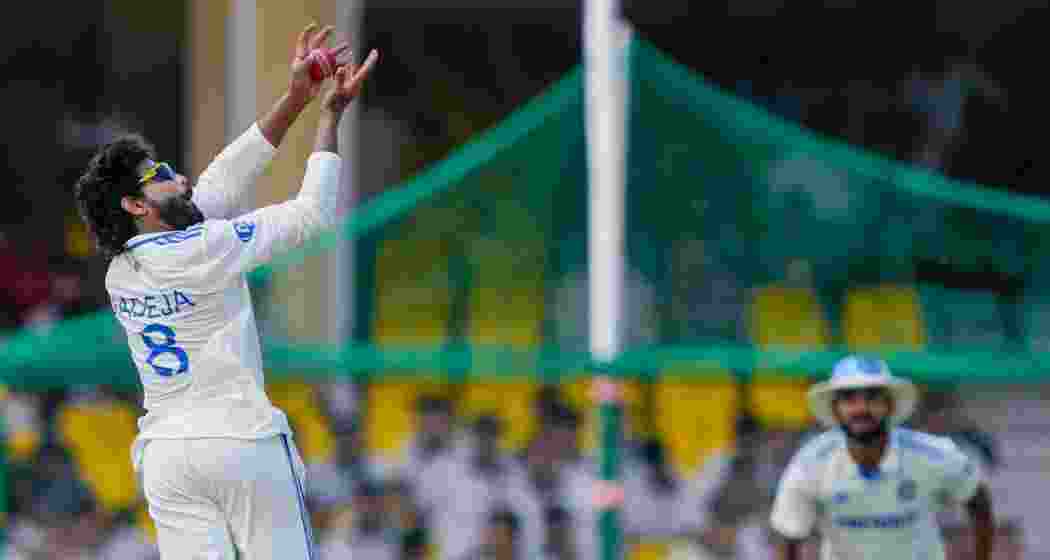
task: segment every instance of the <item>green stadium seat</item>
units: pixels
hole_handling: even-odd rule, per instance
[[[996,294],[990,291],[952,289],[935,286],[920,286],[919,293],[923,308],[929,344],[939,349],[954,349],[968,351],[1003,351],[1007,345],[1003,309]]]
[[[919,349],[925,345],[925,331],[919,294],[912,286],[887,284],[883,285],[854,288],[847,293],[843,316],[843,328],[846,342],[850,349],[860,351],[873,351],[885,348]]]

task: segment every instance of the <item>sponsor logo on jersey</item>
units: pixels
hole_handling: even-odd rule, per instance
[[[834,519],[834,524],[839,527],[850,529],[898,529],[912,525],[918,520],[918,514],[915,510],[904,513],[899,513],[869,516],[836,516]]]
[[[243,242],[247,243],[253,236],[256,227],[254,223],[246,222],[234,222],[233,225],[235,231],[239,239]]]

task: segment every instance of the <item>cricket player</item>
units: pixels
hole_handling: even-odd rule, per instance
[[[994,523],[988,490],[976,465],[948,439],[896,427],[910,416],[918,401],[917,390],[910,381],[893,376],[884,361],[851,355],[836,363],[829,381],[815,385],[807,394],[811,411],[822,423],[835,428],[818,436],[800,449],[782,476],[771,516],[771,527],[784,538],[777,544],[780,560],[799,559],[800,542],[816,528],[821,532],[821,560],[945,560],[944,545],[933,514],[952,503],[965,504],[976,531],[976,560],[990,560]]]
[[[139,136],[122,137],[99,150],[75,188],[78,206],[102,252],[110,259],[106,282],[114,313],[126,331],[132,358],[143,384],[145,413],[131,454],[157,531],[161,557],[166,560],[234,558],[263,559],[305,559],[315,557],[309,519],[304,503],[304,470],[285,415],[271,404],[265,392],[258,336],[245,274],[278,253],[300,245],[335,224],[341,162],[337,144],[338,123],[346,107],[356,97],[379,57],[374,50],[360,66],[339,60],[322,104],[314,151],[308,158],[301,190],[294,199],[236,216],[246,192],[267,166],[289,127],[324,85],[310,77],[308,53],[326,42],[333,29],[308,26],[299,37],[292,64],[289,88],[268,113],[220,153],[192,187],[185,178],[155,158],[152,148]],[[345,44],[334,49],[341,55],[348,49]]]

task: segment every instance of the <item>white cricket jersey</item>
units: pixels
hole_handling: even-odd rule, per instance
[[[846,434],[836,429],[816,437],[798,452],[782,477],[771,516],[772,527],[787,537],[803,538],[816,528],[822,535],[821,558],[827,560],[899,559],[904,560],[945,560],[944,545],[933,515],[950,503],[966,502],[974,495],[982,477],[978,467],[948,439],[906,429],[892,429],[888,449],[876,475],[865,477],[846,450]]]
[[[202,175],[195,189],[194,200],[207,220],[184,230],[138,235],[127,242],[127,250],[112,260],[105,280],[113,311],[127,333],[131,355],[143,385],[145,414],[139,421],[140,432],[133,450],[133,462],[140,464],[142,444],[149,439],[217,437],[255,439],[291,432],[285,415],[271,404],[265,392],[259,340],[245,273],[283,251],[294,248],[334,224],[341,159],[336,153],[314,152],[308,160],[302,187],[296,198],[234,217],[246,188],[262,173],[275,151],[255,125],[223,151]]]

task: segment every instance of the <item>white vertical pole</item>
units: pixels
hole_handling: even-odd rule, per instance
[[[329,284],[329,301],[334,302],[335,313],[330,314],[329,331],[337,345],[346,344],[352,335],[355,286],[353,240],[348,239],[340,233],[333,257],[334,272],[331,276],[335,280]],[[343,187],[339,206],[339,215],[345,217],[356,202],[361,180],[361,152],[359,140],[360,100],[351,105],[340,124],[340,149],[345,161],[350,164],[343,166]],[[337,28],[341,40],[349,40],[355,62],[361,62],[367,51],[364,47],[362,23],[366,0],[336,0]]]
[[[226,21],[226,58],[227,62],[225,107],[226,121],[226,143],[230,142],[250,127],[257,118],[258,99],[257,52],[257,0],[231,0],[231,9]],[[245,211],[252,207],[249,203],[249,207],[240,209]]]
[[[626,58],[622,35],[619,0],[583,0],[585,89],[584,93],[588,167],[589,207],[589,341],[592,358],[599,362],[608,362],[614,359],[621,349],[623,328],[624,236],[625,144],[624,140],[626,105]]]

